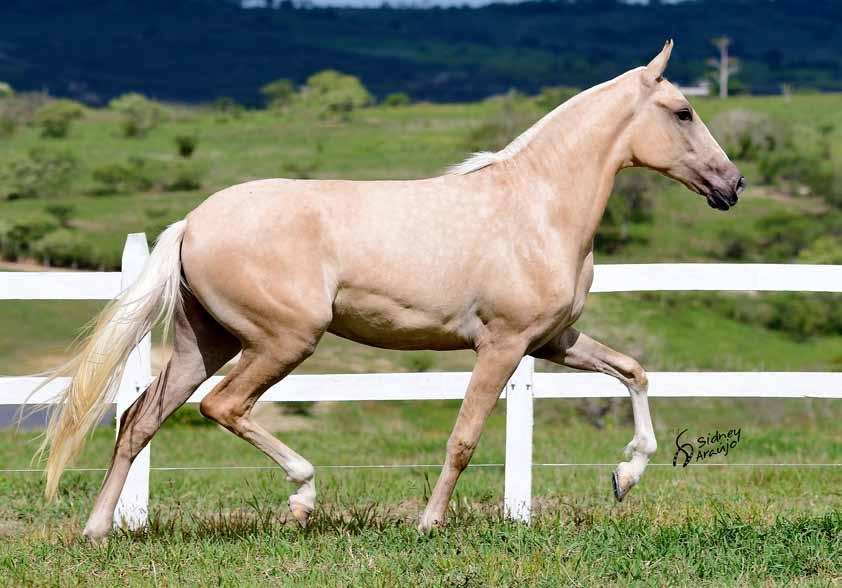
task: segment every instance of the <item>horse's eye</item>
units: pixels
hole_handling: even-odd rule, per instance
[[[676,115],[680,121],[692,121],[692,113],[690,109],[685,108],[677,111]]]

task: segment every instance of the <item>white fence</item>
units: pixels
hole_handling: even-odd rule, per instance
[[[746,264],[636,264],[596,266],[593,292],[674,291],[765,291],[842,292],[842,266]],[[627,390],[613,378],[599,374],[534,372],[534,359],[526,356],[503,392],[507,406],[504,508],[509,517],[529,522],[531,510],[533,399],[627,396]],[[463,399],[470,373],[397,373],[385,374],[292,375],[270,389],[260,401],[318,401]],[[657,372],[649,373],[651,397],[791,397],[842,398],[842,373],[783,372]],[[149,254],[145,234],[129,234],[123,254],[122,273],[86,272],[13,273],[0,271],[0,300],[109,300],[134,281]],[[148,446],[135,460],[115,515],[115,523],[135,528],[145,524],[148,510],[150,451]],[[131,355],[117,398],[117,420],[151,381],[150,342],[148,335]],[[58,381],[28,399],[41,378],[0,377],[0,404],[49,404],[67,381]],[[198,403],[221,378],[213,376],[187,402]]]

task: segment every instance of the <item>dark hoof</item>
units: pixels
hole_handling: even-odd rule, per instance
[[[615,498],[617,502],[622,502],[624,498],[628,491],[621,491],[619,481],[616,472],[613,472],[611,477],[614,494]]]

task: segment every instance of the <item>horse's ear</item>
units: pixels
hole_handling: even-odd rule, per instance
[[[644,78],[648,83],[656,83],[661,80],[664,72],[669,61],[673,45],[673,40],[669,38],[666,42],[661,52],[645,67]]]

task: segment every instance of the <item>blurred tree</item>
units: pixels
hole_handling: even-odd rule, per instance
[[[194,132],[190,134],[182,134],[178,135],[174,138],[179,154],[182,158],[190,158],[197,148],[198,138]]]
[[[320,110],[322,115],[337,115],[342,118],[348,118],[353,110],[373,104],[373,97],[357,77],[339,72],[335,70],[324,70],[309,77],[301,95],[308,103],[316,105]]]
[[[65,228],[70,228],[70,220],[74,215],[76,210],[74,206],[61,204],[55,204],[45,207],[44,211],[56,219],[60,227]]]
[[[711,40],[712,44],[719,49],[720,55],[718,59],[712,58],[708,60],[708,64],[717,69],[719,94],[720,99],[724,99],[728,97],[729,89],[729,77],[739,71],[739,61],[735,58],[729,56],[729,48],[733,41],[728,36],[722,36]]]
[[[245,110],[245,108],[233,98],[226,96],[222,96],[215,99],[211,105],[212,109],[221,114],[227,116],[229,115],[235,118],[240,117]]]
[[[0,99],[10,97],[14,95],[14,91],[12,87],[7,83],[0,81]]]
[[[271,82],[261,87],[260,91],[266,99],[267,105],[272,108],[282,108],[287,106],[291,103],[295,96],[296,91],[294,83],[288,79],[282,78]]]
[[[39,108],[36,112],[34,121],[37,126],[41,128],[41,136],[47,138],[64,138],[68,133],[72,121],[83,117],[85,112],[84,106],[72,100],[63,99],[48,102]]]
[[[138,93],[127,93],[109,102],[109,108],[123,114],[123,127],[125,135],[129,137],[136,137],[144,135],[149,131],[158,126],[166,117],[166,111],[162,105]]]
[[[76,157],[68,151],[55,151],[39,147],[33,149],[25,156],[16,156],[0,169],[0,198],[13,199],[24,198],[47,197],[66,192],[69,184],[78,167],[78,163]]]
[[[397,107],[406,106],[411,103],[411,99],[409,95],[405,92],[395,92],[390,94],[385,98],[383,103],[387,106],[392,107]]]

